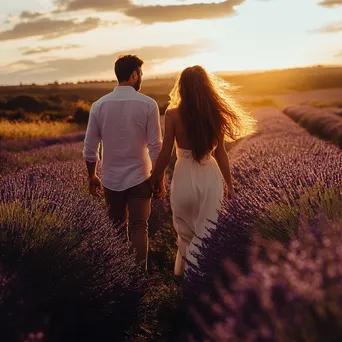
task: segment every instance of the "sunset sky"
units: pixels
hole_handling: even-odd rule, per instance
[[[7,0],[0,3],[0,84],[40,83],[114,78],[113,64],[118,55],[125,53],[136,53],[145,60],[144,71],[145,76],[154,76],[176,71],[192,64],[200,64],[212,71],[234,71],[275,69],[319,64],[342,65],[342,0],[229,0],[225,1],[197,0]]]

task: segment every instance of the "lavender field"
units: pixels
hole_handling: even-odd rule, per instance
[[[192,303],[193,341],[338,341],[342,335],[341,325],[340,286],[342,267],[340,256],[339,230],[342,226],[342,151],[337,147],[311,136],[284,115],[276,110],[270,108],[259,110],[255,114],[259,122],[258,134],[246,139],[231,151],[231,157],[238,196],[226,206],[210,236],[204,240],[199,261],[200,273],[190,272],[185,294],[188,302]]]
[[[0,317],[0,332],[5,341],[263,341],[275,342],[300,341],[340,341],[342,336],[341,239],[339,230],[342,226],[342,151],[338,146],[314,137],[283,113],[272,107],[265,107],[254,112],[258,122],[258,132],[238,143],[229,151],[237,197],[225,205],[216,226],[204,240],[199,259],[199,270],[190,269],[184,287],[172,274],[176,248],[176,237],[172,225],[168,197],[162,201],[154,201],[150,224],[150,250],[149,273],[142,274],[127,251],[121,227],[113,227],[106,217],[103,199],[93,199],[87,192],[86,170],[82,158],[82,141],[79,135],[51,142],[32,143],[27,151],[3,145],[0,151]],[[172,164],[168,170],[168,190],[172,175]]]
[[[293,107],[288,107],[284,109],[284,113],[296,122],[306,129],[312,134],[329,141],[331,141],[340,147],[342,147],[342,109],[337,107],[338,108],[315,108],[307,106],[297,106]]]

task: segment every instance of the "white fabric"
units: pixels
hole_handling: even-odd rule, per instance
[[[149,177],[152,166],[151,160],[155,162],[161,149],[162,144],[159,111],[156,101],[149,97],[138,92],[132,86],[116,86],[114,91],[106,95],[94,102],[91,108],[84,144],[83,155],[84,159],[90,162],[94,162],[99,160],[99,144],[102,140],[103,145],[102,158],[102,170],[101,181],[106,188],[116,191],[122,191],[141,183]]]
[[[204,158],[200,164],[193,159],[191,151],[177,148],[177,159],[171,185],[171,192],[170,196],[174,227],[178,235],[178,251],[175,263],[174,273],[177,275],[182,275],[184,270],[189,266],[184,261],[183,257],[185,257],[192,263],[197,265],[197,259],[192,253],[198,253],[198,248],[196,245],[201,245],[201,239],[208,233],[206,228],[214,226],[208,220],[216,221],[218,217],[218,212],[222,207],[222,203],[224,195],[224,185],[222,175],[215,159],[210,155]]]

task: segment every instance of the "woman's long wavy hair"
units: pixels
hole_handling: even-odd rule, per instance
[[[222,79],[207,72],[203,67],[196,65],[183,70],[170,94],[170,99],[168,108],[178,108],[187,134],[194,158],[198,162],[215,148],[218,142],[218,138],[222,133],[227,141],[235,141],[250,134],[255,132],[256,123],[255,119],[238,104],[230,95],[232,88],[229,84]]]

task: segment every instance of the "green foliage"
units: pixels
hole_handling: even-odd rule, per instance
[[[314,220],[317,209],[318,207],[326,217],[331,220],[336,220],[342,216],[342,201],[339,195],[339,188],[326,188],[318,184],[317,184],[309,188],[304,188],[301,194],[298,198],[290,197],[284,197],[285,202],[271,203],[265,205],[264,212],[256,224],[256,226],[262,237],[279,241],[285,242],[289,241],[290,237],[297,231],[301,216],[305,217],[309,220]]]
[[[87,124],[89,117],[89,109],[90,111],[89,105],[86,104],[81,102],[76,104],[73,109],[73,113],[71,114],[72,118],[71,121],[76,123],[79,124]]]
[[[20,95],[9,99],[5,105],[5,109],[12,110],[21,109],[27,112],[34,113],[40,113],[44,111],[45,110],[56,110],[60,109],[60,107],[47,101],[33,96],[24,95]]]

